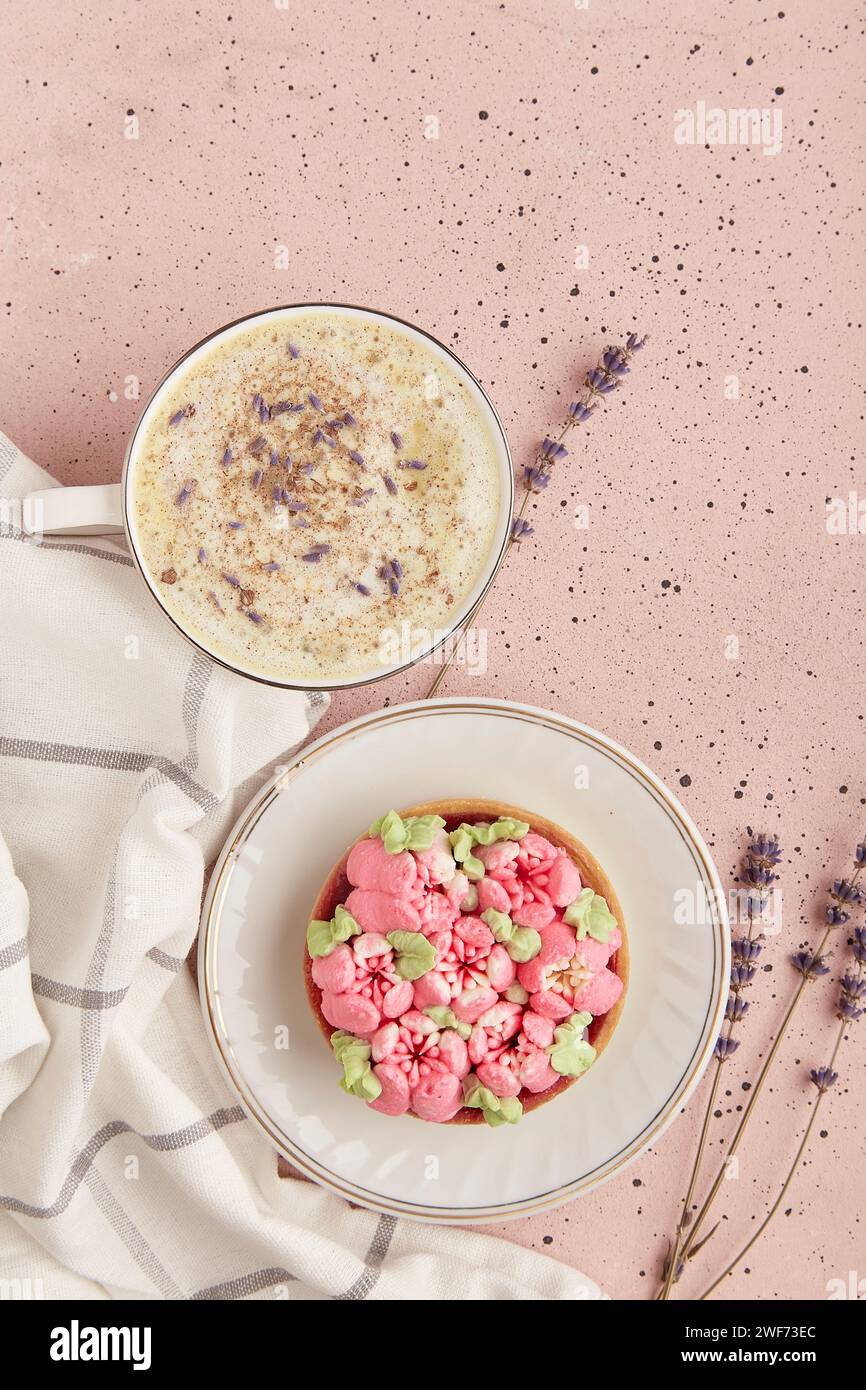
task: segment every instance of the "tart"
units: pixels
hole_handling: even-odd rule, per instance
[[[390,810],[347,850],[328,876],[314,905],[307,932],[304,966],[307,996],[322,1032],[343,1069],[342,1088],[386,1116],[409,1114],[431,1122],[510,1124],[571,1086],[596,1060],[609,1041],[623,1008],[629,956],[621,908],[604,871],[586,847],[556,824],[515,807],[480,799],[467,798],[419,804],[399,814]]]

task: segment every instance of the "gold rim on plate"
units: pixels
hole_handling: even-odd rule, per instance
[[[459,697],[410,703],[371,713],[327,733],[298,755],[260,791],[236,822],[216,863],[203,906],[199,936],[198,969],[200,1001],[210,1038],[223,1072],[246,1112],[285,1158],[301,1172],[351,1202],[382,1213],[442,1224],[476,1224],[507,1220],[548,1210],[601,1185],[639,1155],[664,1131],[693,1092],[711,1058],[727,1000],[730,963],[730,933],[724,892],[715,866],[691,818],[666,786],[638,759],[613,740],[576,721],[536,707],[482,698],[464,699]],[[450,714],[491,714],[543,726],[589,744],[623,768],[664,809],[701,870],[714,932],[713,988],[697,1046],[677,1085],[648,1125],[613,1156],[576,1180],[522,1201],[479,1207],[442,1208],[383,1197],[332,1173],[295,1146],[245,1086],[240,1066],[227,1037],[214,970],[223,906],[238,852],[281,789],[312,762],[322,759],[336,745],[384,722]]]

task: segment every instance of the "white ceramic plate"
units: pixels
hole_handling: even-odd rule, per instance
[[[199,979],[204,1016],[223,1072],[251,1117],[292,1164],[344,1197],[377,1210],[448,1223],[500,1220],[549,1208],[598,1185],[621,1169],[663,1131],[696,1085],[711,1055],[725,1006],[729,969],[729,931],[720,881],[705,845],[685,811],[667,788],[631,754],[600,734],[559,715],[502,700],[427,700],[374,713],[324,735],[254,799],[231,833],[211,879],[200,932]],[[600,1060],[577,1084],[512,1127],[450,1126],[382,1116],[338,1087],[339,1071],[309,1009],[303,984],[302,957],[308,914],[327,872],[349,844],[386,810],[436,798],[499,798],[558,822],[594,852],[616,888],[628,928],[631,976],[622,1018]],[[288,1047],[276,1045],[288,1028]]]

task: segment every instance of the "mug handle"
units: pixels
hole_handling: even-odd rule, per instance
[[[120,483],[99,485],[60,487],[30,492],[23,500],[22,524],[24,530],[33,535],[97,536],[124,534],[123,515]]]

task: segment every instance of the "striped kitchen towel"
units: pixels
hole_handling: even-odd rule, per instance
[[[405,1222],[355,1209],[312,1183],[279,1178],[270,1145],[245,1118],[212,1061],[190,972],[182,967],[197,933],[204,867],[213,860],[236,815],[270,767],[303,739],[327,706],[327,698],[280,691],[229,674],[190,647],[158,613],[121,546],[107,540],[27,538],[9,501],[52,482],[0,434],[0,1293],[49,1298],[290,1299],[582,1299],[602,1296],[592,1282],[558,1262],[489,1236]]]

